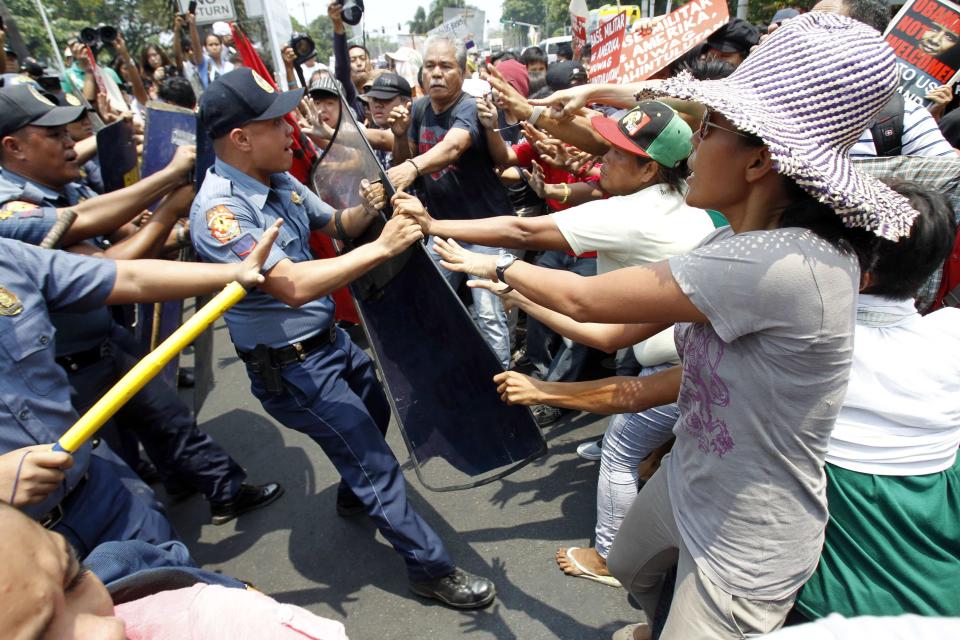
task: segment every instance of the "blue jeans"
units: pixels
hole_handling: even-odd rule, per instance
[[[474,320],[481,333],[505,369],[509,369],[511,354],[510,333],[506,314],[498,295],[483,289],[471,289],[474,306]],[[445,269],[438,264],[439,270],[451,287],[455,290],[466,280],[472,280],[477,278]],[[498,255],[505,253],[503,249],[487,247],[468,243],[460,242],[460,246],[467,250],[490,255]],[[433,249],[433,237],[427,247],[427,252],[435,262],[439,263],[440,257]]]
[[[527,343],[526,356],[533,366],[537,376],[544,380],[569,382],[578,380],[589,353],[588,347],[559,336],[545,325],[534,318],[527,316]],[[593,276],[597,274],[597,258],[579,258],[571,256],[564,251],[547,251],[537,260],[537,265],[546,268],[569,271],[582,276]],[[558,336],[560,339],[555,351],[551,352],[551,344]]]
[[[597,492],[597,519],[595,531],[595,548],[601,557],[606,557],[623,520],[638,493],[638,464],[654,450],[672,438],[672,429],[680,414],[676,402],[649,409],[640,413],[619,414],[612,417],[604,434]],[[675,365],[669,364],[643,368],[641,376],[650,375]]]

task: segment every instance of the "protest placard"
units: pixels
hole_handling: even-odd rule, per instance
[[[627,25],[627,12],[621,12],[609,19],[600,23],[599,27],[588,36],[591,47],[591,62],[589,70],[590,82],[595,83],[601,83],[616,82],[619,72],[621,52]]]
[[[960,77],[960,6],[946,0],[909,0],[890,23],[884,35],[897,57],[900,70],[900,86],[898,90],[908,99],[926,106],[930,103],[924,96],[931,90],[941,85],[953,85]]]
[[[678,58],[719,28],[728,22],[729,17],[726,0],[693,0],[668,14],[653,26],[651,34],[643,36],[631,32],[624,38],[618,82],[625,83],[645,80]]]
[[[587,37],[587,24],[589,12],[587,7],[586,0],[570,0],[569,9],[571,24],[571,28],[572,46],[575,59],[580,59],[583,47],[586,43]]]

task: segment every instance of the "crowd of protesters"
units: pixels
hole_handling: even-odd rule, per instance
[[[391,412],[371,361],[336,322],[332,293],[421,240],[505,370],[491,382],[505,403],[527,405],[542,430],[578,410],[611,416],[601,439],[581,443],[577,455],[599,462],[592,547],[559,547],[555,560],[561,573],[628,592],[646,618],[614,633],[615,640],[722,638],[949,638],[960,633],[960,289],[957,224],[960,213],[960,111],[953,87],[933,88],[926,107],[898,93],[897,58],[881,36],[892,14],[883,0],[823,0],[807,13],[784,8],[762,29],[736,17],[648,80],[630,84],[591,84],[589,47],[562,47],[554,63],[537,45],[482,58],[456,38],[437,36],[377,59],[348,37],[341,3],[329,4],[335,58],[330,66],[290,44],[281,50],[285,78],[263,78],[226,22],[202,30],[191,13],[174,15],[172,44],[129,52],[122,34],[99,35],[105,44],[66,43],[62,74],[3,47],[0,123],[0,334],[4,390],[0,392],[0,582],[8,596],[0,612],[4,638],[344,638],[348,628],[263,595],[239,579],[197,568],[150,484],[160,484],[171,498],[203,493],[216,526],[270,505],[285,491],[275,481],[256,484],[222,446],[203,431],[171,382],[158,376],[131,398],[95,439],[72,453],[53,450],[53,442],[144,355],[120,305],[182,299],[215,291],[232,280],[255,290],[225,317],[255,395],[274,419],[318,442],[341,475],[335,510],[340,517],[369,516],[405,561],[412,592],[458,610],[485,607],[497,597],[494,582],[456,567],[437,534],[409,503],[398,461],[384,439]],[[195,112],[217,155],[198,192],[194,189],[195,147],[181,146],[166,167],[121,189],[106,190],[94,129],[126,119],[142,146],[146,108],[157,101]],[[394,187],[390,218],[377,240],[340,256],[318,250],[320,237],[357,238],[388,204],[377,175],[350,176],[361,204],[340,208],[290,174],[294,143],[320,154],[352,117]],[[76,214],[54,250],[38,248],[61,219]],[[657,21],[641,18],[631,28],[643,36]]]

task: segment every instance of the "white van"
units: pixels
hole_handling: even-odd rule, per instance
[[[551,64],[557,61],[557,51],[560,44],[567,43],[572,47],[572,36],[568,35],[563,36],[559,36],[546,39],[538,43],[538,45],[546,54],[548,58],[548,63]]]

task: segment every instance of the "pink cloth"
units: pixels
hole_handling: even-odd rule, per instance
[[[348,640],[342,623],[319,617],[300,607],[280,603],[257,591],[227,588],[222,586],[199,584],[188,588],[167,591],[116,606],[114,614],[125,621],[127,640]]]
[[[529,78],[526,66],[515,60],[507,60],[495,64],[496,68],[502,75],[506,81],[525,97],[529,96]]]

